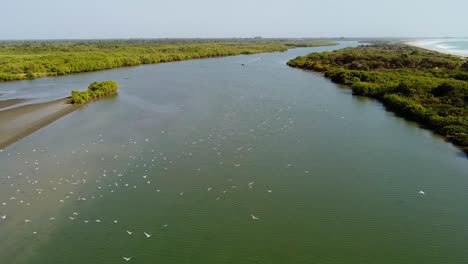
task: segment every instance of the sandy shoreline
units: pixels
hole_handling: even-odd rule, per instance
[[[77,109],[77,107],[67,103],[66,99],[60,99],[54,101],[43,103],[20,106],[15,108],[0,111],[0,149],[1,149],[23,138],[58,119],[63,116]],[[3,101],[0,106],[13,103],[18,103],[18,101],[7,102]]]
[[[424,44],[427,41],[421,40],[419,41],[413,41],[405,42],[404,44],[420,48],[424,49],[438,52],[451,55],[458,56],[466,59],[468,56],[468,55],[464,53],[460,53],[444,49],[435,48]]]
[[[18,104],[22,103],[27,101],[27,99],[7,99],[9,100],[4,100],[0,101],[0,110],[4,108],[5,108]]]

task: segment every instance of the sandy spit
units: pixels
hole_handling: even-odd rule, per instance
[[[1,149],[13,143],[47,125],[79,108],[67,103],[67,99],[60,99],[54,101],[43,103],[20,106],[18,107],[0,111],[0,149]],[[8,104],[3,101],[0,106]]]
[[[9,100],[4,100],[0,101],[0,109],[2,109],[8,107],[25,102],[28,100],[24,99],[7,99]]]

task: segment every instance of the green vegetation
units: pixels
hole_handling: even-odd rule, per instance
[[[283,52],[289,48],[303,46],[312,47],[331,44],[326,42],[275,40],[234,40],[119,40],[59,41],[28,41],[0,42],[0,81],[6,81],[37,78],[47,76],[55,76],[94,71],[130,66],[194,59],[266,52]]]
[[[118,83],[112,80],[100,82],[95,82],[91,83],[86,91],[81,91],[72,90],[71,95],[69,99],[69,103],[77,105],[83,104],[91,100],[94,100],[106,96],[112,95],[117,93],[118,87]]]
[[[441,135],[459,146],[468,154],[468,62],[461,58],[399,44],[378,44],[344,49],[332,52],[314,53],[302,57],[298,57],[288,62],[290,66],[322,72],[334,82],[351,86],[354,94],[376,98],[382,102],[387,108],[408,119],[415,121]]]

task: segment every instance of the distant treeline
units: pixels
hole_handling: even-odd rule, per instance
[[[387,108],[406,118],[417,122],[443,136],[452,142],[462,147],[468,155],[468,61],[459,57],[443,54],[401,44],[378,44],[344,49],[331,52],[313,53],[306,56],[296,58],[288,62],[290,66],[322,72],[334,82],[351,86],[354,94],[376,98],[384,103]]]
[[[89,85],[88,89],[84,91],[80,91],[72,90],[71,95],[69,99],[69,103],[77,105],[80,105],[92,100],[94,100],[106,96],[112,95],[117,93],[118,87],[118,83],[112,80],[100,82],[94,82]]]
[[[46,76],[54,76],[95,71],[130,66],[194,59],[266,52],[282,52],[292,47],[329,45],[332,43],[321,41],[317,42],[309,41],[269,40],[240,40],[147,40],[93,40],[85,41],[81,40],[71,41],[30,41],[0,42],[0,81],[6,81],[26,79],[33,79]]]

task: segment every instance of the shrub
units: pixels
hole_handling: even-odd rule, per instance
[[[118,89],[118,85],[117,82],[110,80],[111,81],[94,82],[89,85],[87,90],[80,92],[81,91],[72,90],[70,100],[69,98],[69,103],[78,105],[83,104],[91,100],[100,98],[101,97],[116,94]]]

